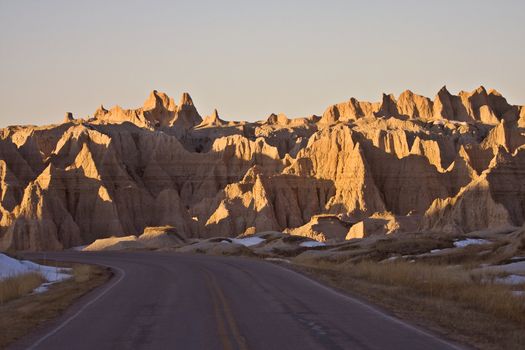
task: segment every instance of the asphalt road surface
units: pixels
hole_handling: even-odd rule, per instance
[[[13,348],[46,349],[205,349],[240,349],[284,349],[288,350],[325,349],[458,349],[459,347],[432,334],[390,316],[369,305],[328,288],[300,274],[268,262],[245,258],[150,252],[119,252],[95,253],[63,252],[46,254],[48,259],[93,263],[109,266],[115,271],[115,276],[105,285],[83,298],[61,317],[17,343]]]

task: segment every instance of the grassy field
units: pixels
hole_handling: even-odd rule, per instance
[[[75,265],[61,264],[59,266],[69,267],[73,267],[73,278],[60,283],[52,284],[47,292],[38,294],[27,294],[39,285],[41,280],[35,285],[33,284],[35,276],[30,277],[24,277],[21,281],[15,282],[25,286],[21,289],[26,291],[22,293],[18,293],[17,297],[13,298],[0,305],[0,349],[7,347],[7,345],[19,339],[47,321],[56,318],[63,312],[75,301],[83,295],[107,281],[111,276],[110,270],[98,266],[74,264]],[[17,288],[11,286],[5,290],[13,290]]]
[[[497,275],[486,275],[470,272],[464,269],[452,268],[448,266],[430,265],[423,263],[416,264],[402,261],[384,264],[380,264],[373,262],[364,262],[353,265],[342,265],[342,271],[347,275],[379,284],[403,286],[423,295],[433,298],[437,298],[460,302],[468,307],[483,311],[494,316],[518,322],[525,325],[525,304],[523,298],[514,297],[508,285],[490,283]]]

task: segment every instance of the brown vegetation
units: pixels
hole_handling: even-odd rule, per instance
[[[108,269],[96,266],[75,264],[73,266],[73,278],[60,283],[51,285],[48,291],[44,293],[27,295],[10,301],[0,306],[0,348],[4,348],[40,325],[49,320],[56,318],[63,312],[76,300],[85,294],[108,280],[111,274]],[[63,267],[68,265],[60,264]]]
[[[496,317],[517,322],[525,326],[525,304],[521,298],[512,296],[511,291],[507,285],[487,283],[480,274],[476,274],[463,269],[453,268],[448,266],[430,265],[422,263],[396,262],[381,264],[373,262],[363,262],[353,265],[346,265],[342,267],[342,271],[349,276],[379,284],[405,287],[428,297],[449,300],[458,302],[468,307],[491,314]]]
[[[41,274],[37,272],[31,272],[10,277],[0,280],[0,306],[12,300],[28,294],[44,282],[46,281]]]

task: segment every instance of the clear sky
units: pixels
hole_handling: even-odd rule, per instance
[[[0,126],[15,124],[42,124],[61,121],[67,110],[80,117],[91,115],[102,102],[107,108],[117,104],[127,108],[140,107],[152,89],[166,92],[178,102],[181,93],[188,90],[202,116],[207,115],[216,107],[224,119],[260,120],[273,112],[282,112],[291,117],[321,114],[328,105],[353,97],[378,101],[382,92],[398,94],[406,89],[432,97],[445,83],[453,93],[482,86],[499,90],[513,104],[525,104],[525,0],[441,0],[352,1],[268,0],[261,1],[235,0],[136,1],[0,0]]]

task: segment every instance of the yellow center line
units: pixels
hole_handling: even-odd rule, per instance
[[[213,287],[213,282],[211,278],[207,272],[206,277],[209,292],[212,298],[213,305],[215,317],[217,322],[217,328],[218,334],[222,344],[224,350],[233,350],[233,347],[227,333],[225,323],[221,313],[219,304],[220,302]]]
[[[221,303],[222,308],[232,334],[240,350],[248,350],[245,338],[241,334],[234,318],[230,307],[224,294],[222,290],[218,284],[214,276],[207,270],[206,271],[207,277],[213,291],[214,297],[218,296]]]
[[[222,291],[218,285],[216,285],[218,295],[222,302],[227,319],[236,341],[238,345],[240,350],[247,350],[245,338],[241,334],[234,319],[233,314]]]

